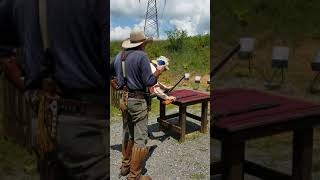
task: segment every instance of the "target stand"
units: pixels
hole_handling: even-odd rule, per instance
[[[270,79],[265,82],[265,87],[270,90],[277,89],[281,88],[281,87],[285,82],[285,77],[287,68],[288,69],[289,49],[290,48],[284,47],[275,47],[273,48],[272,57],[272,75]]]
[[[252,71],[252,64],[254,48],[255,43],[255,39],[246,37],[247,38],[240,38],[239,42],[240,46],[240,49],[238,53],[238,59],[242,61],[247,61],[248,69],[248,74],[246,75],[240,75],[239,73],[239,76],[246,76],[246,77],[251,75]]]
[[[311,67],[312,71],[316,72],[316,73],[309,87],[309,92],[313,94],[317,94],[320,93],[320,89],[318,88],[317,87],[319,81],[320,75],[320,53],[319,51],[313,62],[311,62]]]

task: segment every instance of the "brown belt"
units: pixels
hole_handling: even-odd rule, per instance
[[[58,101],[58,105],[59,111],[58,109],[59,114],[69,115],[76,116],[81,116],[90,117],[98,119],[107,119],[108,111],[107,112],[107,107],[103,105],[99,105],[87,102],[79,101],[80,100],[65,99],[61,99]]]
[[[141,93],[130,93],[129,91],[128,97],[131,98],[141,99],[145,99],[146,97],[146,95]]]

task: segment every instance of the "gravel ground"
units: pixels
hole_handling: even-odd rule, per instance
[[[209,171],[210,167],[210,149],[209,151],[210,142],[209,133],[205,134],[199,133],[200,123],[187,119],[187,133],[189,133],[184,143],[178,143],[178,137],[174,132],[167,131],[155,139],[150,139],[147,146],[156,146],[152,152],[151,150],[151,155],[147,160],[145,168],[146,169],[145,174],[150,175],[155,180],[169,180],[206,179],[210,179],[210,175]],[[111,147],[110,152],[111,160],[110,164],[111,172],[111,179],[118,179],[119,168],[121,163],[121,142],[122,124],[120,120],[119,121],[111,124]],[[149,118],[149,131],[154,132],[159,135],[162,132],[158,132],[158,124],[156,121],[156,117],[151,115]],[[200,109],[189,108],[188,112],[194,113],[200,115]],[[168,114],[178,111],[174,109],[167,112],[170,113]],[[121,177],[120,179],[125,179],[125,177]],[[176,122],[176,119],[172,120]]]

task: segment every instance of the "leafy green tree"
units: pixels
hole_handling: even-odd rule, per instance
[[[186,31],[185,30],[181,30],[173,29],[175,30],[167,31],[166,32],[169,41],[169,45],[168,48],[173,51],[178,51],[182,49],[184,44],[184,42],[187,37],[188,36]]]

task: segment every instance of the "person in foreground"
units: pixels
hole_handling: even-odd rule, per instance
[[[0,0],[0,27],[5,27],[0,29],[0,45],[21,48],[24,61],[20,64],[13,58],[7,58],[1,65],[8,78],[13,83],[23,92],[31,107],[34,111],[36,128],[32,133],[35,137],[34,148],[38,158],[38,168],[41,180],[104,180],[109,179],[109,148],[108,101],[107,96],[109,89],[107,84],[109,65],[106,49],[109,44],[106,37],[108,33],[108,2],[99,0],[15,0]]]
[[[148,180],[152,177],[142,175],[142,166],[147,155],[148,155],[149,151],[147,147],[148,133],[148,109],[149,103],[148,99],[150,98],[149,88],[156,84],[159,76],[165,69],[165,66],[157,66],[156,72],[152,73],[149,59],[144,51],[145,47],[151,40],[146,38],[143,32],[138,30],[133,30],[130,34],[130,38],[126,40],[122,43],[123,50],[119,52],[115,59],[111,65],[111,70],[112,76],[116,77],[117,88],[123,91],[120,104],[120,108],[122,112],[123,120],[123,130],[122,153],[123,156],[120,171],[121,176],[127,176],[127,180]]]

